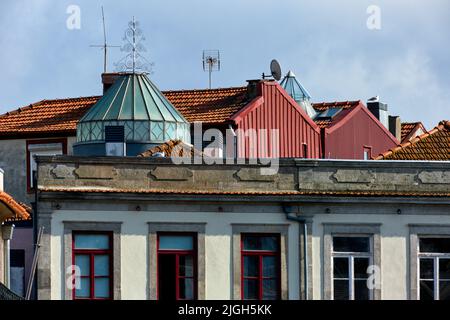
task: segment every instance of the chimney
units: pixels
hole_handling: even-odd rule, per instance
[[[367,107],[372,114],[389,130],[388,105],[379,101],[379,97],[375,97],[370,99],[367,101]]]
[[[260,86],[261,80],[259,79],[255,79],[257,80],[247,80],[248,83],[247,88],[247,98],[248,100],[252,100],[258,96],[260,95]]]
[[[400,144],[401,140],[401,120],[399,116],[389,116],[389,130],[396,138],[399,142]]]
[[[104,94],[114,83],[120,75],[119,73],[103,73],[102,75],[103,93]]]

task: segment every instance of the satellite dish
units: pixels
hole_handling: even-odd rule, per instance
[[[271,62],[270,67],[271,73],[273,78],[278,81],[280,80],[282,75],[281,73],[281,69],[280,65],[277,60],[273,59]]]

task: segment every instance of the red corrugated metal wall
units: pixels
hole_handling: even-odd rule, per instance
[[[277,139],[273,135],[272,130],[277,130],[279,137],[279,141],[278,156],[283,158],[297,157],[320,158],[320,132],[318,128],[296,102],[275,82],[259,82],[260,87],[261,97],[251,106],[234,119],[238,129],[243,130],[247,135],[238,134],[238,157],[251,158],[255,157],[262,158],[277,156],[272,150]],[[250,142],[249,133],[248,129],[256,129],[256,136],[257,146],[263,146],[258,149],[250,150],[255,144]],[[260,129],[266,129],[266,132],[261,133]]]
[[[375,119],[368,114],[367,110],[363,110],[364,106],[361,106],[352,117],[348,117],[348,120],[339,127],[334,130],[325,130],[325,153],[324,158],[339,159],[363,159],[364,153],[364,146],[371,147],[371,155],[375,156],[391,148],[396,146],[397,142],[384,130],[378,125]]]

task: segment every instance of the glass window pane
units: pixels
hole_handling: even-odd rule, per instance
[[[421,280],[420,283],[420,300],[433,300],[434,298],[434,282],[432,281],[427,281]]]
[[[89,276],[90,274],[90,259],[88,255],[76,255],[75,258],[75,265],[79,267],[80,269],[80,276]]]
[[[423,279],[434,279],[434,261],[433,259],[425,258],[420,258],[420,278]]]
[[[160,236],[159,239],[159,249],[162,250],[193,250],[194,246],[193,237],[191,236],[174,236],[170,235],[172,236]]]
[[[439,276],[440,280],[450,280],[450,259],[439,258]]]
[[[278,273],[277,262],[278,259],[276,257],[270,256],[266,256],[264,257],[263,258],[263,277],[277,277]]]
[[[369,258],[354,258],[354,278],[367,279],[368,277],[367,270],[369,266]]]
[[[370,252],[370,237],[333,237],[333,250],[336,252]]]
[[[259,256],[244,256],[244,276],[247,277],[258,277],[259,275]]]
[[[150,124],[150,139],[153,141],[163,141],[164,139],[163,123],[161,122],[153,122],[153,120]]]
[[[277,280],[275,279],[267,279],[263,280],[263,295],[262,299],[265,300],[276,300],[278,297],[278,293]]]
[[[80,278],[80,284],[79,288],[76,288],[75,291],[75,296],[78,298],[89,298],[90,296],[90,279],[88,278]]]
[[[367,286],[367,280],[355,280],[354,283],[354,299],[357,300],[369,300],[369,290]]]
[[[110,285],[110,279],[108,278],[97,278],[93,281],[95,281],[95,297],[98,298],[109,298],[110,296],[110,288],[109,283]]]
[[[193,271],[193,256],[189,255],[183,255],[179,256],[179,275],[182,276],[189,277],[193,277],[194,272]]]
[[[419,244],[420,252],[441,253],[450,253],[450,238],[420,238],[419,240]]]
[[[450,281],[439,281],[439,300],[450,300]]]
[[[333,268],[334,278],[349,278],[349,259],[346,257],[334,257],[333,259],[334,265],[333,263]]]
[[[245,235],[243,241],[244,250],[255,251],[271,251],[276,252],[278,249],[278,238],[275,236],[255,236]]]
[[[109,256],[105,255],[98,255],[94,256],[94,270],[95,276],[109,276],[109,267],[110,269],[109,262]]]
[[[349,281],[347,280],[334,280],[334,300],[349,300]]]
[[[244,279],[244,299],[247,300],[255,300],[259,299],[259,295],[258,280],[248,279]]]
[[[108,235],[104,235],[82,234],[78,234],[76,235],[75,236],[75,248],[78,249],[102,249],[104,250],[109,249],[109,237]]]
[[[191,278],[185,278],[183,279],[179,279],[179,297],[180,299],[193,300],[194,298],[194,290],[193,279]]]

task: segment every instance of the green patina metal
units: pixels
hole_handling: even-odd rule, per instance
[[[149,79],[145,74],[131,73],[123,73],[119,77],[100,100],[82,117],[77,126],[77,142],[87,142],[104,141],[105,126],[124,126],[126,142],[136,142],[159,143],[172,139],[180,139],[186,142],[190,142],[190,127],[188,122],[181,114],[165,97],[160,91]]]
[[[292,71],[289,71],[287,75],[283,79],[280,84],[284,89],[306,112],[311,118],[315,118],[316,112],[310,103],[311,97],[307,90],[303,87],[297,79]]]

